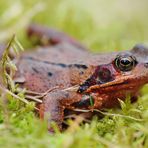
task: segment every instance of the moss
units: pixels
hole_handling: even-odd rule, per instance
[[[137,0],[126,1],[116,0],[110,1],[104,0],[96,1],[98,0],[89,1],[81,0],[78,2],[71,0],[66,0],[62,1],[58,0],[48,0],[44,1],[34,0],[15,1],[7,0],[0,0],[0,14],[1,18],[0,23],[0,41],[3,42],[7,40],[15,32],[22,45],[27,49],[31,47],[32,45],[27,38],[25,34],[26,25],[32,22],[35,22],[58,28],[78,39],[94,52],[120,50],[131,48],[134,44],[141,42],[145,42],[148,40],[147,15],[148,8],[147,0],[143,0],[142,3]],[[146,85],[142,90],[142,95],[136,103],[131,104],[127,101],[122,103],[122,109],[113,109],[108,111],[103,118],[99,119],[94,118],[89,125],[88,123],[80,125],[76,122],[70,122],[70,127],[63,133],[56,133],[55,135],[51,135],[47,132],[45,123],[37,118],[33,110],[34,104],[30,103],[26,105],[20,101],[9,96],[7,96],[8,104],[4,106],[3,105],[2,101],[0,101],[0,147],[44,147],[68,147],[72,148],[77,147],[122,147],[148,147],[148,113],[147,109],[148,105],[148,88]],[[2,96],[0,99],[3,100]]]

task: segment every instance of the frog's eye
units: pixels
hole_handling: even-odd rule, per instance
[[[123,55],[121,56],[117,56],[117,58],[115,60],[115,66],[118,68],[122,71],[130,71],[134,68],[137,63],[136,58],[134,56],[128,55]]]

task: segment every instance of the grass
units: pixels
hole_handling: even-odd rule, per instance
[[[34,0],[23,0],[25,1],[18,0],[14,1],[8,0],[0,0],[0,40],[2,43],[10,39],[13,33],[16,33],[17,37],[25,49],[32,47],[32,46],[25,34],[25,28],[29,23],[34,22],[54,27],[64,31],[78,39],[94,52],[106,52],[116,50],[128,49],[137,43],[142,42],[147,43],[148,37],[147,21],[148,5],[147,0],[140,1],[136,0],[127,1],[117,0],[108,1],[106,0],[94,0],[90,1],[82,0],[78,1],[66,0],[48,0],[44,1]],[[33,111],[34,103],[25,104],[9,95],[3,96],[1,94],[0,107],[0,147],[15,147],[13,148],[22,147],[37,147],[41,148],[48,147],[62,147],[66,148],[93,147],[99,147],[104,148],[109,147],[120,148],[125,147],[129,148],[134,147],[148,147],[148,88],[146,85],[142,90],[142,95],[135,104],[130,104],[128,100],[125,103],[121,102],[121,109],[115,109],[109,110],[103,118],[94,118],[89,125],[88,123],[80,125],[78,124],[81,119],[78,118],[75,122],[69,121],[70,127],[63,133],[58,132],[54,135],[47,134],[46,123],[38,119]],[[7,105],[3,102],[4,98],[7,99],[8,104]],[[23,93],[20,93],[20,97],[24,97]]]

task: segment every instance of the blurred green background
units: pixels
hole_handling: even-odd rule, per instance
[[[27,39],[25,30],[28,25],[33,22],[56,28],[65,32],[76,38],[94,52],[105,52],[119,50],[124,50],[132,48],[136,43],[148,43],[148,0],[14,0],[0,0],[0,43],[6,42],[15,33],[22,45],[25,49],[30,48],[32,45],[28,39]],[[46,124],[37,119],[34,113],[32,104],[26,105],[14,99],[9,99],[7,115],[0,102],[0,147],[21,147],[28,148],[37,147],[42,148],[50,147],[79,148],[84,147],[88,148],[93,147],[129,148],[134,147],[148,147],[148,87],[144,87],[142,91],[143,96],[139,98],[139,101],[134,104],[130,104],[127,100],[126,104],[122,103],[122,109],[109,110],[112,115],[107,115],[103,118],[99,119],[94,119],[90,124],[86,124],[79,126],[74,122],[70,121],[70,128],[62,134],[58,133],[54,135],[50,135],[47,133]]]
[[[148,0],[109,0],[74,0],[46,0],[42,1],[36,0],[14,0],[16,1],[8,0],[6,1],[2,0],[0,2],[0,42],[11,36],[15,32],[20,39],[23,46],[26,47],[28,44],[27,40],[25,37],[25,27],[32,22],[34,22],[57,28],[66,32],[78,39],[91,49],[96,51],[113,50],[117,50],[130,48],[137,43],[147,43],[148,33],[148,22],[147,18],[148,10]]]

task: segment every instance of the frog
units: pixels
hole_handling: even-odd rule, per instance
[[[92,112],[96,109],[103,109],[116,107],[120,105],[119,99],[124,101],[128,95],[133,102],[138,96],[139,91],[144,85],[148,83],[148,48],[142,44],[138,44],[128,50],[111,52],[109,53],[91,53],[86,47],[70,36],[58,30],[37,24],[31,24],[26,30],[29,40],[33,42],[35,48],[22,53],[16,63],[18,69],[13,80],[22,88],[26,88],[28,90],[41,93],[48,92],[43,97],[43,102],[39,106],[39,116],[47,122],[47,127],[49,131],[54,131],[50,123],[55,123],[60,131],[62,131],[62,125],[64,118],[64,111],[67,109],[71,110],[78,109],[89,110]]]

